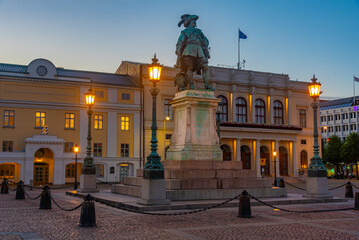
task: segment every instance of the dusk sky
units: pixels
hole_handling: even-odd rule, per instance
[[[27,65],[34,59],[43,58],[50,60],[57,67],[114,73],[121,62],[126,60],[145,63],[150,63],[155,52],[160,63],[170,67],[176,63],[175,46],[181,30],[177,25],[181,15],[186,13],[198,15],[197,25],[204,33],[210,41],[211,53],[210,66],[235,66],[237,62],[238,48],[238,28],[249,37],[241,42],[241,58],[246,60],[245,70],[249,70],[289,74],[290,80],[309,81],[314,73],[322,85],[323,97],[353,97],[353,75],[359,76],[359,0],[227,0],[203,1],[119,0],[115,1],[71,0],[52,1],[40,0],[0,0],[0,63],[7,63]],[[359,83],[356,83],[356,94],[359,95]]]

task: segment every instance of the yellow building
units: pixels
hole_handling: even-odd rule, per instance
[[[86,154],[88,123],[87,108],[84,95],[91,85],[96,94],[91,123],[92,137],[92,151],[97,170],[97,180],[108,182],[118,182],[126,176],[133,176],[136,169],[140,167],[141,143],[141,91],[139,85],[127,75],[92,72],[56,68],[50,61],[43,59],[36,59],[27,66],[10,64],[0,64],[0,122],[4,125],[0,129],[0,140],[2,147],[0,154],[0,178],[6,177],[16,181],[22,180],[27,184],[32,183],[36,185],[48,183],[61,184],[74,182],[75,164],[75,153],[71,150],[76,143],[79,147],[77,174],[79,179],[82,163]],[[47,127],[48,135],[44,134],[45,127]]]
[[[308,82],[292,81],[288,75],[215,67],[210,67],[212,85],[216,89],[215,95],[222,100],[219,104],[220,116],[220,134],[224,161],[241,161],[243,169],[249,169],[256,170],[258,178],[262,174],[267,175],[274,175],[274,164],[276,164],[277,176],[297,176],[307,170],[309,160],[313,155],[313,112],[310,106],[312,100],[308,93]],[[158,152],[163,160],[170,143],[170,139],[173,128],[173,115],[170,102],[176,92],[174,84],[174,79],[179,70],[171,67],[163,67],[161,79],[157,86],[160,90],[157,100]],[[152,112],[152,98],[150,91],[152,84],[148,78],[147,65],[133,62],[123,62],[116,73],[128,75],[143,86],[144,130],[144,149],[143,161],[150,152],[150,147]],[[205,89],[200,75],[195,75],[197,89]],[[275,150],[278,154],[275,160],[272,156]],[[261,158],[264,165],[261,170]]]

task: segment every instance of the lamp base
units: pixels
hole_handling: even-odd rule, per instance
[[[328,182],[327,177],[309,177],[309,173],[308,176],[306,180],[306,192],[303,196],[303,197],[310,198],[333,198],[333,197],[329,191],[328,188]]]
[[[80,179],[80,187],[78,190],[78,192],[88,193],[93,192],[98,192],[96,181],[97,179],[95,174],[81,174]]]
[[[170,205],[171,201],[167,199],[166,198],[166,183],[164,179],[151,179],[151,180],[143,178],[142,180],[141,193],[141,198],[138,202],[139,204],[146,205]]]

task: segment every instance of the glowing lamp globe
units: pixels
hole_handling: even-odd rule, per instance
[[[91,86],[86,94],[85,93],[86,103],[87,105],[92,106],[94,103],[95,98],[95,94]]]
[[[78,148],[77,143],[73,148],[74,153],[78,153],[79,151],[79,146]]]
[[[321,94],[320,90],[321,86],[321,83],[317,82],[316,83],[317,77],[316,79],[314,74],[313,76],[312,81],[313,82],[308,85],[309,93],[312,98],[317,98]]]
[[[148,66],[149,78],[152,82],[156,83],[160,80],[162,68],[163,66],[158,63],[158,58],[157,60],[156,55],[155,53],[153,60],[152,58],[152,63],[149,65]]]
[[[273,153],[274,158],[275,157],[277,156],[277,152],[275,150]]]

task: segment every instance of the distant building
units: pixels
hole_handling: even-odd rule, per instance
[[[118,182],[126,176],[133,176],[140,165],[140,130],[141,114],[140,87],[127,75],[113,74],[56,68],[50,61],[43,59],[36,59],[27,66],[10,64],[0,64],[0,121],[3,125],[0,129],[0,143],[2,147],[0,154],[0,178],[6,177],[16,181],[22,180],[27,184],[32,182],[36,185],[49,183],[56,184],[74,183],[75,164],[75,155],[72,151],[72,147],[77,143],[80,148],[78,170],[79,178],[83,161],[86,154],[88,123],[87,108],[84,95],[91,85],[96,94],[92,118],[92,152],[97,170],[97,179],[106,182]],[[47,126],[48,135],[41,135],[44,126]]]
[[[273,151],[277,151],[277,176],[298,176],[299,172],[305,172],[308,166],[308,161],[313,155],[313,111],[310,105],[312,100],[308,92],[308,82],[293,81],[289,79],[288,75],[215,67],[210,67],[212,85],[216,89],[215,95],[221,100],[219,104],[221,123],[221,147],[224,161],[241,161],[244,169],[256,170],[257,176],[261,176],[260,158],[265,158],[264,175],[274,175]],[[172,109],[170,103],[176,92],[174,85],[174,78],[179,69],[164,66],[161,79],[157,86],[160,90],[157,100],[157,117],[159,154],[165,159],[165,151],[169,148],[171,135],[174,127]],[[150,152],[151,125],[152,115],[152,98],[150,92],[152,85],[148,78],[147,65],[133,62],[123,62],[116,73],[128,75],[143,87],[144,129],[144,151],[143,161]],[[197,88],[204,88],[201,76],[196,76]]]
[[[344,142],[350,133],[354,132],[358,132],[359,125],[358,108],[359,102],[359,98],[357,95],[356,100],[356,104],[354,104],[354,97],[351,97],[322,102],[320,104],[320,123],[322,138],[322,140],[325,144],[332,135],[337,135]]]

